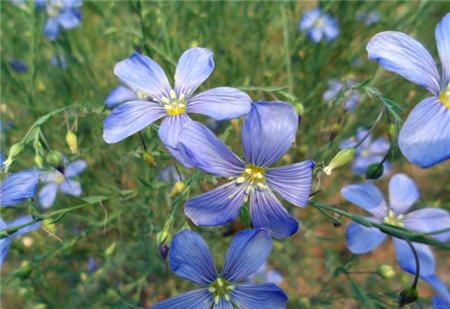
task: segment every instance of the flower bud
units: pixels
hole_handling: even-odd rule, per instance
[[[38,154],[36,156],[35,154],[34,160],[36,164],[39,168],[42,168],[44,163],[44,161],[43,157]]]
[[[399,296],[398,301],[399,307],[401,307],[407,304],[413,303],[413,302],[417,301],[418,297],[418,295],[417,291],[415,287],[411,286],[406,288],[401,291]]]
[[[51,233],[55,233],[57,229],[57,227],[55,223],[53,223],[53,221],[49,219],[44,219],[46,220],[43,220],[42,224],[45,229]]]
[[[161,258],[164,260],[166,259],[169,252],[169,247],[165,243],[161,245],[160,245],[158,249],[159,249],[159,253]]]
[[[53,150],[49,152],[46,157],[46,160],[50,165],[54,167],[58,167],[63,165],[64,158],[62,154],[58,151],[55,151]]]
[[[147,151],[144,151],[143,156],[144,160],[149,166],[153,167],[157,166],[156,165],[155,159],[151,152]]]
[[[17,143],[13,145],[12,145],[9,151],[9,158],[13,159],[14,158],[18,156],[24,149],[24,145],[21,143]]]
[[[369,165],[366,172],[366,179],[376,179],[380,178],[383,174],[384,173],[384,169],[383,164],[379,163],[373,163]]]
[[[377,272],[379,275],[381,277],[385,279],[390,279],[394,277],[395,275],[395,270],[389,265],[383,264],[378,267]]]
[[[355,156],[355,148],[345,148],[347,149],[340,150],[331,161],[324,169],[325,174],[327,175],[331,175],[332,171],[337,168],[341,167],[347,164],[353,160]]]
[[[174,185],[170,193],[170,196],[174,196],[180,193],[184,190],[185,186],[184,182],[182,181],[177,181]]]
[[[302,103],[298,102],[296,102],[295,104],[294,102],[294,107],[296,110],[299,116],[302,116],[304,113],[304,105]]]
[[[113,242],[105,251],[105,256],[109,257],[112,256],[115,250],[116,244],[116,242]]]
[[[77,137],[73,131],[69,130],[68,131],[65,137],[67,145],[68,145],[70,150],[72,154],[74,154],[78,153],[77,138]]]

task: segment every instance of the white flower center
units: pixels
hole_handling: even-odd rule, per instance
[[[405,226],[403,222],[404,216],[402,215],[398,215],[398,216],[391,210],[389,210],[388,214],[384,219],[384,223],[399,227],[403,227]]]

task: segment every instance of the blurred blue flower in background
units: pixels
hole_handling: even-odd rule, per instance
[[[36,8],[45,8],[48,16],[48,18],[44,27],[44,35],[50,40],[56,40],[58,37],[61,29],[67,30],[72,29],[78,27],[81,23],[82,17],[80,9],[82,5],[83,1],[81,0],[36,0]]]
[[[430,275],[432,276],[427,276],[421,277],[421,278],[433,287],[437,294],[437,296],[432,297],[432,309],[446,309],[450,308],[450,293],[446,285],[436,275]]]
[[[342,188],[341,193],[346,200],[372,214],[372,216],[365,218],[374,223],[384,223],[399,227],[403,227],[419,233],[430,233],[450,228],[450,215],[446,210],[435,208],[425,208],[416,210],[406,214],[407,210],[419,199],[420,194],[413,180],[404,174],[395,174],[389,182],[389,205],[385,200],[382,194],[377,187],[370,183],[348,185]],[[376,228],[371,228],[352,222],[346,231],[347,246],[352,253],[363,254],[372,251],[382,243],[388,236]],[[393,237],[394,246],[396,250],[397,260],[400,266],[404,271],[415,274],[416,270],[415,259],[411,249],[405,240]],[[433,254],[429,246],[418,243],[412,243],[418,255],[420,266],[420,277],[427,277],[435,274],[435,262]],[[450,239],[450,231],[429,236],[441,241],[446,241]]]
[[[371,135],[369,134],[365,140],[364,138],[369,132],[369,130],[362,128],[358,128],[356,136],[345,140],[340,144],[340,149],[344,149],[349,148],[356,146],[359,142],[363,141],[356,149],[355,158],[353,162],[352,169],[353,173],[357,175],[364,175],[366,172],[370,164],[375,163],[380,163],[383,159],[385,155],[388,151],[390,146],[389,142],[386,138],[382,137],[373,140]],[[387,159],[383,164],[384,176],[390,173],[391,166]]]
[[[377,34],[369,41],[367,48],[369,59],[377,61],[385,69],[398,74],[410,81],[421,86],[431,92],[432,96],[424,99],[411,111],[400,131],[399,138],[399,147],[406,158],[411,162],[423,168],[428,168],[450,158],[450,21],[450,13],[447,13],[437,26],[435,32],[436,41],[442,68],[442,78],[440,78],[435,61],[423,45],[410,36],[402,32],[388,31]]]
[[[18,218],[8,223],[6,223],[0,216],[0,231],[6,230],[6,229],[18,228],[14,233],[11,234],[4,238],[0,239],[0,266],[2,265],[8,253],[11,243],[13,239],[22,235],[30,232],[40,227],[40,222],[34,223],[20,228],[19,227],[33,221],[32,215],[27,215]]]
[[[236,118],[247,113],[250,109],[251,99],[246,93],[237,89],[228,87],[219,87],[210,89],[193,96],[194,91],[210,76],[214,68],[213,54],[209,49],[196,47],[186,50],[181,56],[176,67],[174,89],[170,86],[167,76],[158,64],[148,57],[135,53],[130,57],[118,63],[115,67],[114,72],[139,98],[125,103],[115,108],[104,121],[104,131],[103,138],[108,143],[116,143],[142,130],[157,120],[163,118],[158,133],[161,140],[176,159],[186,166],[191,167],[192,163],[177,150],[178,136],[183,124],[191,120],[187,113],[195,113],[205,115],[220,120]],[[117,102],[117,98],[123,95],[133,95],[122,87],[113,94],[113,101]]]
[[[33,197],[34,197],[37,187],[39,179],[39,173],[36,169],[31,169],[13,173],[8,176],[1,182],[0,187],[0,207],[9,207]]]
[[[38,194],[39,202],[44,208],[48,208],[53,205],[58,191],[62,191],[66,194],[78,197],[82,194],[82,189],[80,184],[78,181],[71,179],[77,176],[84,171],[87,166],[86,161],[81,159],[68,164],[62,171],[56,170],[49,172],[42,172],[41,177],[40,176],[42,182],[47,183],[42,188]]]
[[[108,95],[105,102],[106,106],[111,109],[118,105],[127,101],[130,101],[139,99],[138,94],[129,88],[125,86],[120,85],[112,89],[110,93]]]
[[[28,67],[26,63],[20,60],[16,59],[13,59],[9,61],[10,68],[11,67],[15,72],[20,73],[24,73],[28,71]]]
[[[381,13],[375,10],[370,10],[372,11],[361,11],[357,13],[356,18],[359,21],[364,22],[365,25],[369,27],[377,23],[381,20]]]
[[[275,237],[282,238],[294,234],[298,229],[299,223],[293,216],[289,214],[275,195],[272,189],[285,199],[296,206],[305,207],[310,194],[314,162],[309,160],[291,165],[269,168],[285,154],[295,140],[299,119],[293,106],[283,102],[255,102],[245,120],[242,130],[242,144],[245,156],[246,162],[242,160],[215,136],[206,126],[194,121],[188,123],[184,126],[180,136],[180,146],[190,158],[197,168],[217,176],[230,177],[231,181],[208,192],[188,200],[185,206],[185,214],[197,225],[203,225],[210,226],[223,225],[235,219],[244,203],[250,198],[250,210],[253,227],[270,229]]]
[[[257,271],[256,273],[249,277],[250,282],[259,284],[262,283],[272,283],[277,285],[281,284],[283,280],[284,280],[282,275],[277,271],[273,269],[269,269],[267,263],[264,263]]]
[[[159,179],[164,182],[171,184],[178,182],[176,181],[181,181],[182,179],[175,166],[173,165],[169,165],[161,169]]]
[[[339,92],[343,90],[344,87],[348,89],[343,94],[345,98],[344,103],[344,108],[350,111],[354,111],[360,102],[361,99],[358,91],[350,89],[355,83],[355,81],[347,81],[345,84],[337,79],[333,79],[328,82],[328,88],[323,94],[322,99],[327,102],[334,101],[338,96]]]
[[[285,308],[288,299],[283,290],[271,283],[258,285],[246,283],[244,280],[256,272],[266,262],[272,247],[272,240],[266,230],[242,230],[233,239],[226,255],[222,271],[218,274],[210,252],[206,243],[200,235],[189,230],[183,230],[174,235],[169,253],[169,264],[172,271],[182,278],[189,280],[201,286],[201,288],[190,292],[184,293],[154,305],[152,309],[176,309],[195,308],[201,309],[220,308],[263,308],[280,309]]]
[[[324,39],[327,41],[331,41],[335,39],[339,34],[339,27],[336,18],[327,13],[323,12],[321,8],[316,8],[309,11],[304,14],[300,21],[299,26],[300,31],[307,33],[308,37],[313,41],[317,43]]]
[[[68,63],[66,57],[61,53],[55,53],[50,60],[50,64],[56,67],[63,69],[67,69],[68,67]]]

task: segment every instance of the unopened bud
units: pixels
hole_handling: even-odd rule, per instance
[[[66,135],[65,140],[66,138],[66,142],[72,154],[77,154],[78,152],[77,137],[73,131],[69,130]]]
[[[384,169],[383,164],[379,163],[373,163],[369,165],[366,172],[366,179],[376,179],[380,178],[383,174],[384,173]]]
[[[44,163],[44,161],[43,157],[38,154],[36,156],[35,154],[34,160],[36,164],[39,168],[42,168]]]
[[[54,167],[58,167],[63,165],[64,158],[62,154],[58,151],[50,151],[47,155],[46,157],[46,161],[52,166]]]
[[[159,249],[159,253],[161,258],[164,260],[166,259],[169,252],[169,246],[168,248],[167,244],[164,244],[160,245],[158,249]]]
[[[57,228],[56,224],[51,220],[49,219],[44,219],[42,223],[44,229],[48,231],[49,232],[54,234],[56,232]]]
[[[184,182],[182,181],[177,181],[174,185],[170,193],[170,196],[174,196],[180,193],[184,190],[185,186]]]
[[[9,158],[13,159],[14,158],[18,156],[24,149],[24,145],[21,143],[17,143],[13,145],[12,145],[9,151]]]
[[[164,230],[160,231],[162,232],[157,233],[156,239],[159,247],[161,245],[164,243],[165,243],[169,236],[169,235],[168,231]]]
[[[417,301],[418,297],[418,295],[417,291],[415,287],[411,286],[411,287],[406,288],[401,291],[399,297],[398,301],[399,307],[401,307],[407,304],[413,303],[413,302]]]
[[[147,164],[152,167],[155,167],[156,165],[155,159],[151,152],[147,151],[144,151],[143,156],[144,159]]]
[[[337,168],[341,167],[347,164],[353,160],[355,156],[355,148],[347,148],[338,152],[328,165],[324,168],[324,171],[326,175],[331,175],[332,171]]]
[[[105,255],[108,257],[112,256],[115,250],[116,244],[116,242],[113,242],[105,251]]]
[[[379,275],[381,277],[385,279],[389,279],[394,277],[395,275],[395,270],[389,265],[383,264],[378,267],[377,272]]]
[[[390,124],[388,128],[388,133],[391,139],[391,140],[395,140],[397,136],[397,129],[395,125],[391,124]]]
[[[295,108],[299,116],[302,116],[304,113],[304,105],[302,103],[298,102],[294,104],[294,108]]]

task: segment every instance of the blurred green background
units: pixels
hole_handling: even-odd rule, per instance
[[[6,154],[9,147],[20,140],[39,117],[67,106],[41,127],[50,149],[61,151],[72,159],[82,157],[88,161],[88,170],[80,177],[84,191],[81,199],[59,196],[55,205],[46,214],[78,205],[83,206],[45,221],[44,227],[14,242],[1,273],[1,308],[142,308],[191,288],[191,284],[176,277],[160,257],[156,237],[175,206],[179,204],[172,234],[188,223],[181,206],[187,198],[210,189],[223,180],[181,168],[185,177],[197,176],[185,194],[170,194],[174,184],[161,181],[159,175],[162,168],[174,164],[158,139],[155,124],[143,133],[150,154],[144,160],[144,149],[138,134],[112,146],[102,140],[102,122],[108,112],[103,106],[108,92],[120,83],[113,73],[114,65],[137,49],[161,64],[169,77],[173,75],[178,56],[186,49],[193,46],[207,47],[215,53],[215,71],[201,89],[224,85],[238,87],[248,92],[254,100],[283,100],[295,105],[302,115],[296,143],[279,164],[312,159],[319,164],[330,161],[342,140],[353,135],[358,127],[371,125],[381,108],[380,100],[370,97],[361,89],[362,101],[353,114],[344,110],[341,97],[331,103],[323,102],[322,96],[330,79],[365,81],[398,104],[394,112],[403,120],[411,108],[425,96],[425,91],[393,74],[380,70],[376,64],[367,60],[365,45],[375,33],[386,30],[403,31],[416,37],[437,57],[433,28],[450,8],[449,2],[408,1],[382,2],[292,2],[248,1],[244,2],[146,1],[85,1],[82,8],[83,22],[79,28],[62,33],[57,41],[49,42],[42,34],[46,16],[29,1],[20,6],[1,1],[1,126],[9,126],[1,135],[1,151]],[[343,226],[338,227],[314,208],[297,209],[286,205],[302,222],[301,230],[291,238],[275,242],[268,264],[284,276],[281,286],[289,296],[289,308],[396,308],[397,291],[410,283],[411,277],[398,270],[392,245],[387,243],[373,253],[357,257],[346,250],[344,232],[349,220],[342,219]],[[450,209],[449,162],[427,170],[414,167],[397,151],[392,159],[393,172],[403,172],[414,178],[423,194],[418,206],[437,206]],[[341,35],[334,41],[315,44],[297,29],[302,14],[318,5],[338,19]],[[314,198],[322,202],[346,205],[338,192],[344,184],[363,181],[365,177],[352,175],[350,165],[321,178],[320,191]],[[242,222],[219,228],[192,228],[200,232],[210,245],[216,260],[220,265],[233,233],[243,226]],[[237,153],[242,153],[240,146],[240,120],[222,123],[218,133]],[[450,280],[449,254],[435,249],[439,266],[437,272],[446,283]],[[12,166],[13,171],[34,166],[34,151],[31,145]],[[71,155],[64,138],[69,125],[78,137],[79,154]],[[360,12],[379,11],[381,20],[369,26],[356,18]],[[397,270],[394,278],[384,279],[374,273],[380,264],[389,264]],[[388,125],[398,125],[392,116],[383,118],[374,135],[387,137]],[[421,307],[428,307],[433,293],[425,284],[420,283]],[[29,69],[24,73],[16,73],[8,64],[13,59],[24,61]],[[52,66],[49,61],[55,54],[67,59],[67,69]],[[25,212],[23,208],[2,209],[2,218],[13,218]],[[376,184],[386,189],[387,179],[376,180]],[[358,212],[355,206],[349,206],[349,211]],[[340,272],[344,266],[348,274]]]

